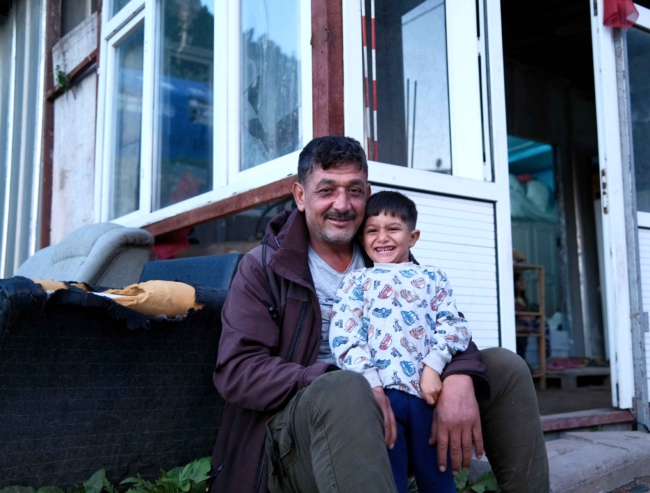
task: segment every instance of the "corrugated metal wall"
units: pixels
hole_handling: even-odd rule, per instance
[[[421,238],[411,252],[420,264],[429,264],[437,266],[446,272],[456,295],[458,309],[463,312],[470,324],[474,342],[481,348],[499,346],[499,320],[497,282],[497,260],[494,207],[491,203],[402,190],[397,190],[408,196],[415,202],[418,209],[418,228],[421,232]],[[373,192],[392,189],[383,187],[373,186]]]
[[[639,228],[638,232],[639,242],[639,255],[641,275],[643,306],[646,312],[650,311],[650,229]],[[650,384],[650,333],[645,333],[646,345],[646,372],[649,377],[649,386]]]
[[[0,18],[0,115],[0,278],[10,277],[19,265],[34,252],[39,241],[40,181],[42,157],[43,115],[44,15],[44,0],[14,0],[8,16]]]

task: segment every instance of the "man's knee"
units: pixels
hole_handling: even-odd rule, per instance
[[[311,398],[315,396],[330,396],[335,400],[339,401],[346,397],[353,397],[361,395],[369,396],[371,390],[368,382],[361,374],[351,371],[346,371],[342,370],[325,373],[312,382],[304,392]]]
[[[482,361],[486,368],[486,372],[491,382],[495,380],[502,380],[505,378],[514,378],[532,382],[529,369],[524,360],[517,354],[507,349],[498,347],[485,349],[480,352]]]
[[[338,413],[344,414],[352,410],[358,412],[367,407],[377,406],[368,381],[361,375],[355,372],[342,370],[326,373],[318,378],[307,387],[301,400],[309,400],[316,404],[321,411],[329,410]]]

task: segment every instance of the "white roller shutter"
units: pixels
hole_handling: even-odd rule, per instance
[[[395,189],[377,186],[373,186],[373,192],[384,190],[394,190],[402,192],[414,201],[418,209],[418,227],[421,231],[421,237],[412,252],[420,264],[434,264],[446,272],[456,295],[458,308],[469,321],[475,343],[481,348],[499,346],[499,321],[497,279],[497,260],[494,205],[491,203]]]

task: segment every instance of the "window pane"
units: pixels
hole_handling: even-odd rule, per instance
[[[363,0],[365,18],[362,22],[364,73],[364,125],[368,157],[373,160],[403,166],[450,174],[452,169],[451,156],[445,13],[445,0],[408,0],[396,2]],[[372,22],[373,10],[374,3],[374,26]]]
[[[113,0],[112,5],[112,16],[116,15],[122,8],[128,4],[130,0]]]
[[[90,16],[97,11],[97,5],[96,0],[91,1],[87,0],[62,0],[61,5],[61,35],[64,36],[70,32]]]
[[[160,71],[157,84],[159,95],[158,106],[157,171],[154,175],[154,186],[153,209],[156,210],[211,190],[213,179],[213,91],[214,57],[214,29],[213,0],[203,0],[192,3],[173,0],[163,0],[163,16],[160,49]]]
[[[650,212],[650,81],[647,76],[647,69],[650,65],[650,33],[634,28],[628,30],[627,39],[630,95],[635,173],[637,200],[637,210],[643,212]]]
[[[241,81],[242,86],[241,113],[242,132],[241,145],[241,169],[245,170],[300,149],[303,145],[301,128],[302,114],[301,66],[300,51],[300,0],[242,0],[241,5],[241,24],[242,34],[241,57]]]
[[[122,43],[116,49],[117,68],[114,100],[116,104],[113,133],[114,139],[112,178],[112,201],[110,213],[110,219],[122,216],[139,209],[140,161],[142,108],[144,25],[142,25]]]

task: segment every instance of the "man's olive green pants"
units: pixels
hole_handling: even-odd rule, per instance
[[[269,490],[273,493],[342,493],[346,492],[391,493],[396,492],[384,439],[383,416],[366,380],[358,374],[346,371],[326,373],[295,396],[286,408],[269,421],[266,448],[269,460]],[[528,367],[520,357],[506,349],[492,348],[480,352],[490,381],[491,399],[479,403],[485,450],[502,492],[549,493],[549,476],[546,450],[538,412],[537,399]]]

